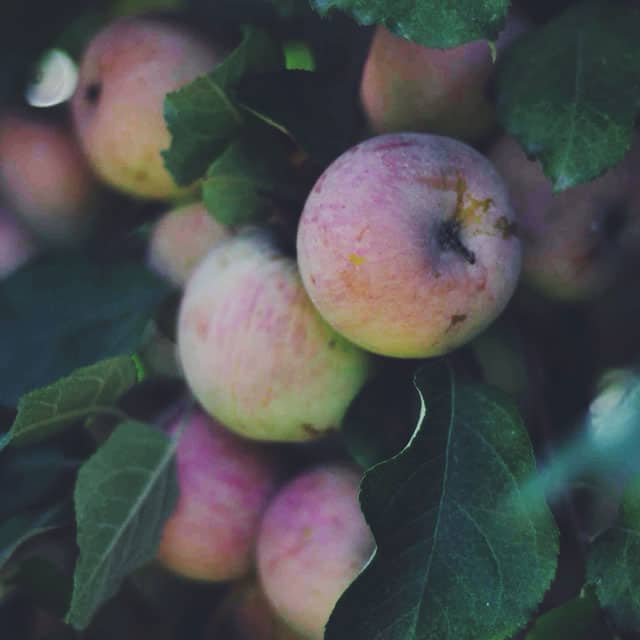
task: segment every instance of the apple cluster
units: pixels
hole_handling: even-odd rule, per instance
[[[149,235],[148,264],[181,292],[175,343],[179,366],[197,407],[178,411],[166,431],[177,443],[178,505],[164,528],[157,561],[189,580],[235,583],[231,614],[240,633],[252,638],[320,639],[334,604],[375,552],[375,542],[357,502],[361,470],[337,457],[286,474],[282,449],[336,434],[354,397],[389,358],[416,359],[442,356],[474,339],[501,315],[522,279],[545,295],[562,300],[584,300],[607,288],[640,242],[640,201],[635,150],[599,180],[556,194],[538,164],[528,158],[515,139],[497,132],[496,115],[486,92],[494,67],[489,46],[481,41],[442,51],[404,41],[381,27],[375,31],[358,92],[369,130],[363,140],[329,163],[310,190],[295,229],[295,251],[268,225],[239,228],[222,225],[198,198],[198,184],[179,188],[163,163],[161,152],[171,144],[163,113],[164,96],[220,65],[230,50],[180,24],[149,16],[120,19],[99,32],[85,50],[71,107],[71,128],[23,113],[4,114],[0,120],[0,278],[21,267],[42,249],[80,245],[95,226],[100,189],[109,188],[135,198],[157,201],[162,209]],[[497,57],[529,27],[525,19],[514,13],[496,44]]]

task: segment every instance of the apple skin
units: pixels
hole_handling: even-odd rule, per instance
[[[168,430],[174,437],[184,424],[185,428],[178,443],[176,461],[180,494],[176,509],[165,525],[158,553],[158,559],[164,566],[181,576],[202,581],[223,581],[238,578],[249,572],[253,564],[254,548],[262,514],[277,486],[279,474],[275,459],[263,447],[237,437],[200,410],[180,413]]]
[[[550,298],[565,301],[582,301],[593,297],[610,285],[625,263],[630,249],[639,247],[640,207],[634,214],[630,202],[633,177],[632,168],[636,164],[635,153],[630,155],[621,163],[596,180],[554,194],[551,182],[544,174],[538,162],[529,159],[515,138],[505,135],[494,144],[488,154],[506,181],[518,216],[523,246],[523,279],[535,289]]]
[[[41,121],[18,113],[4,115],[0,121],[0,193],[8,205],[45,243],[62,246],[75,244],[85,238],[93,222],[95,206],[96,182],[77,142],[69,131],[59,125]]]
[[[0,280],[4,279],[16,270],[28,262],[37,252],[37,247],[32,237],[17,221],[8,211],[0,208]]]
[[[231,234],[228,227],[216,221],[200,201],[165,212],[154,226],[150,239],[148,254],[148,263],[153,270],[178,287],[183,287],[194,269],[214,245]]]
[[[251,576],[247,579],[236,583],[227,598],[214,613],[204,637],[211,640],[217,640],[221,638],[231,638],[235,640],[307,640],[288,627],[275,613],[255,576]]]
[[[299,269],[306,289],[320,313],[334,329],[364,349],[387,356],[414,358],[442,355],[473,338],[499,315],[514,292],[520,272],[521,252],[514,212],[503,180],[485,157],[458,140],[425,134],[390,134],[370,139],[341,155],[320,177],[306,201],[298,230],[297,244]]]
[[[372,534],[359,508],[358,493],[360,474],[354,469],[345,465],[329,464],[308,471],[295,478],[282,488],[270,504],[264,516],[258,537],[257,550],[258,572],[265,594],[278,614],[295,630],[312,640],[321,640],[324,636],[324,628],[338,599],[362,569],[372,554],[375,546]]]
[[[456,47],[445,49],[428,48],[401,38],[379,25],[376,30],[363,72],[360,90],[360,99],[372,131],[377,134],[407,131],[421,131],[454,137],[474,143],[486,137],[496,125],[494,108],[487,97],[487,85],[495,67],[488,42],[479,40]],[[528,23],[518,14],[511,12],[495,46],[498,59],[506,48],[528,28]]]
[[[97,34],[88,47],[81,62],[78,85],[71,102],[74,123],[84,150],[98,175],[111,186],[131,195],[154,199],[171,198],[186,190],[177,186],[164,166],[161,151],[169,147],[170,137],[163,115],[163,103],[166,94],[209,72],[221,61],[223,54],[198,35],[184,27],[151,17],[133,17],[118,20]]]
[[[180,363],[190,389],[204,408],[233,431],[250,438],[273,441],[306,441],[338,427],[348,406],[368,377],[371,367],[371,357],[336,334],[319,316],[305,292],[294,260],[286,256],[276,247],[274,238],[267,230],[252,230],[223,241],[214,247],[193,273],[187,284],[179,310],[177,344]]]

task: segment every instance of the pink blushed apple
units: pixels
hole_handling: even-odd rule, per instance
[[[83,239],[89,230],[93,220],[96,188],[95,180],[76,140],[63,126],[39,120],[31,116],[16,113],[4,116],[0,121],[0,195],[6,202],[44,242],[55,245],[72,245]]]
[[[520,272],[521,252],[515,216],[504,182],[491,163],[474,149],[456,140],[425,134],[391,134],[370,139],[346,152],[325,170],[307,199],[299,226],[297,241],[299,267],[306,290],[322,316],[338,332],[365,349],[383,355],[412,358],[442,355],[473,338],[500,314],[514,292]]]
[[[184,428],[178,444],[176,462],[180,494],[176,509],[165,525],[157,557],[163,565],[181,576],[204,581],[222,581],[238,578],[249,572],[253,563],[253,551],[261,516],[276,487],[278,475],[277,466],[273,457],[258,445],[238,438],[198,409],[188,413],[180,413],[168,432],[175,436]]]
[[[158,18],[146,17],[134,17],[119,20],[103,29],[91,42],[81,61],[78,85],[71,104],[75,126],[84,149],[94,169],[105,182],[122,191],[142,197],[160,199],[175,196],[181,192],[164,166],[161,151],[169,146],[170,136],[163,117],[163,102],[166,95],[211,70],[222,60],[223,52],[190,29]]]
[[[630,251],[635,251],[640,244],[640,208],[631,206],[632,188],[635,178],[633,171],[638,169],[637,150],[618,165],[596,180],[554,194],[552,183],[544,174],[538,162],[529,159],[515,138],[505,135],[489,150],[489,156],[507,182],[518,217],[523,245],[523,278],[532,286],[549,297],[569,301],[585,300],[599,293],[610,284],[624,265]]]
[[[450,136],[470,141],[478,141],[487,136],[495,125],[494,108],[487,97],[487,86],[495,65],[488,42],[478,40],[456,47],[445,49],[429,48],[401,38],[379,25],[375,33],[363,72],[360,91],[361,101],[372,131],[379,134],[400,131],[422,131]],[[496,54],[499,59],[507,47],[528,28],[527,22],[518,14],[511,12],[504,29],[496,43]]]
[[[31,259],[36,254],[37,250],[36,244],[31,236],[18,222],[10,213],[3,209],[0,209],[0,280],[8,276]]]
[[[338,427],[348,406],[368,377],[371,367],[370,356],[335,333],[319,316],[303,288],[295,261],[281,253],[269,231],[250,231],[220,242],[197,267],[188,282],[180,306],[177,337],[179,359],[190,389],[205,409],[231,429],[250,438],[277,441],[302,441],[314,438]]]
[[[148,261],[152,269],[177,286],[184,286],[191,273],[212,247],[230,234],[228,228],[216,221],[201,201],[166,212],[155,224],[149,241]]]
[[[333,464],[312,469],[295,478],[281,489],[267,509],[259,533],[257,548],[258,572],[265,594],[278,614],[295,630],[312,640],[321,640],[324,636],[324,627],[338,599],[362,569],[374,550],[374,539],[361,512],[357,498],[360,476],[357,471],[346,465]]]

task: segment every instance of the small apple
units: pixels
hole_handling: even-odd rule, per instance
[[[216,221],[201,201],[166,212],[154,226],[149,243],[148,261],[152,269],[173,284],[180,287],[184,286],[192,271],[214,245],[230,234],[227,227]]]
[[[8,211],[0,208],[0,280],[8,276],[31,259],[36,254],[37,250],[36,245],[30,234],[26,231]]]
[[[394,35],[380,25],[376,30],[363,72],[360,90],[361,101],[372,131],[377,134],[404,131],[422,131],[455,137],[473,142],[485,138],[495,125],[494,107],[487,98],[487,85],[495,67],[489,43],[478,40],[457,47],[445,49],[428,48]],[[528,23],[518,13],[510,12],[505,26],[496,43],[496,54],[499,59],[505,48],[528,28]]]
[[[90,229],[93,218],[96,184],[89,167],[75,139],[64,127],[46,122],[21,114],[8,114],[0,119],[0,195],[14,212],[20,215],[28,226],[48,244],[57,245],[70,245],[82,240]]]
[[[320,317],[305,292],[294,259],[285,256],[276,245],[274,236],[267,231],[253,230],[219,242],[198,266],[188,281],[179,310],[177,344],[180,363],[191,391],[206,410],[233,431],[250,438],[275,441],[302,441],[317,437],[330,430],[338,428],[348,406],[368,377],[371,366],[370,356],[335,333]]]
[[[373,537],[360,510],[357,495],[361,475],[350,466],[334,464],[315,468],[300,475],[283,487],[270,504],[264,516],[257,543],[257,561],[259,577],[265,593],[277,613],[295,630],[312,640],[321,640],[324,636],[324,627],[338,599],[362,569],[372,554],[375,547]]]
[[[97,34],[84,54],[80,67],[78,85],[71,104],[74,122],[82,145],[94,169],[105,182],[122,191],[145,198],[169,198],[181,192],[164,166],[161,151],[169,146],[170,136],[163,117],[163,102],[166,95],[211,70],[221,61],[224,52],[190,29],[158,18],[146,17],[132,17],[118,20]]]
[[[634,153],[598,179],[554,194],[551,181],[545,176],[538,162],[529,159],[515,138],[505,135],[491,148],[488,155],[507,182],[518,219],[523,245],[523,278],[541,293],[559,300],[576,301],[591,298],[611,284],[624,265],[630,250],[639,247],[640,206],[634,211],[630,204],[634,176],[632,170],[635,165]]]
[[[521,252],[514,213],[505,184],[491,163],[474,149],[457,140],[426,134],[390,134],[365,141],[343,154],[326,169],[308,196],[297,233],[298,261],[305,288],[320,313],[334,329],[362,348],[384,355],[411,358],[441,355],[473,338],[495,320],[512,296],[520,274]]]
[[[240,439],[201,411],[180,412],[169,429],[169,433],[180,438],[177,448],[176,462],[180,494],[176,509],[165,525],[157,557],[163,565],[181,576],[202,581],[223,581],[241,577],[251,569],[255,542],[262,514],[276,487],[278,476],[277,466],[272,456],[257,444]]]
[[[265,595],[261,586],[255,577],[252,576],[235,584],[227,597],[213,615],[205,635],[206,639],[217,640],[224,637],[235,640],[305,640],[305,638],[288,627],[276,614]]]

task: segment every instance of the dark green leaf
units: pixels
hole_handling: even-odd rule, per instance
[[[19,446],[49,438],[80,420],[94,414],[115,412],[114,405],[119,398],[139,381],[139,371],[134,356],[119,356],[77,370],[67,377],[61,379],[49,386],[29,393],[21,398],[18,404],[18,414],[8,435],[10,442]]]
[[[72,576],[66,564],[68,557],[67,549],[62,546],[66,541],[61,543],[59,538],[51,538],[40,545],[36,545],[17,561],[11,568],[11,584],[17,587],[21,593],[25,594],[38,607],[48,612],[59,619],[63,617],[69,605],[73,583]],[[69,504],[67,524],[72,523],[72,510]]]
[[[589,582],[595,585],[597,596],[603,608],[607,610],[621,628],[630,631],[640,631],[640,477],[637,477],[626,490],[619,515],[615,525],[596,540],[591,547],[588,558],[587,575]]]
[[[0,352],[3,360],[0,375],[0,404],[15,406],[23,394],[48,385],[77,369],[107,358],[132,352],[141,344],[143,332],[158,305],[169,291],[166,284],[142,265],[134,263],[98,263],[83,256],[52,256],[34,263],[0,284]]]
[[[618,163],[630,146],[635,118],[640,106],[640,42],[637,35],[640,31],[640,5],[606,0],[587,0],[569,8],[562,16],[522,39],[504,58],[497,75],[498,112],[500,121],[509,132],[518,138],[529,155],[539,158],[545,173],[551,179],[556,192],[593,179]]]
[[[26,448],[19,451],[15,450],[3,452],[0,456],[0,522],[12,515],[30,508],[43,499],[55,489],[58,482],[63,476],[74,468],[67,459],[61,450],[57,448],[39,446]]]
[[[28,540],[47,531],[70,524],[72,520],[69,506],[66,502],[57,504],[44,510],[35,510],[12,517],[0,523],[0,569],[6,563],[17,549]]]
[[[589,591],[540,616],[526,636],[525,640],[613,640],[613,636],[608,629],[604,620],[596,597],[592,592]]]
[[[366,469],[395,455],[407,444],[416,424],[420,411],[420,403],[412,383],[413,372],[394,361],[365,386],[351,404],[343,421],[341,432],[348,450],[356,462]]]
[[[242,136],[232,142],[210,167],[203,185],[203,199],[209,211],[221,222],[228,225],[239,225],[267,218],[274,210],[274,203],[281,200],[299,202],[302,208],[305,192],[295,186],[296,177],[289,157],[290,153],[282,138],[268,130],[260,135]]]
[[[336,8],[349,12],[362,25],[381,24],[400,36],[419,43],[425,46],[443,48],[455,46],[478,39],[495,40],[503,24],[511,0],[459,0],[454,3],[449,0],[311,0],[313,6],[323,15]]]
[[[162,152],[166,166],[178,184],[186,185],[203,176],[207,168],[243,128],[249,117],[234,100],[233,89],[245,75],[270,71],[281,68],[284,63],[281,47],[265,32],[253,27],[248,27],[240,44],[224,61],[209,74],[198,78],[184,87],[167,95],[164,104],[164,114],[171,137],[170,149]]]
[[[496,640],[507,637],[524,624],[541,600],[555,573],[558,550],[558,532],[541,492],[521,493],[524,483],[536,469],[528,434],[511,400],[489,387],[458,382],[449,366],[438,361],[422,369],[415,381],[423,402],[422,419],[409,445],[397,456],[370,469],[361,484],[360,502],[377,542],[377,550],[371,561],[340,599],[328,623],[326,639],[375,638],[382,640]]]
[[[98,608],[117,592],[124,578],[130,573],[155,557],[164,523],[175,507],[178,493],[174,462],[175,443],[161,432],[141,423],[129,422],[120,425],[96,454],[87,461],[80,470],[75,491],[75,503],[80,555],[75,569],[72,602],[65,620],[78,629],[85,628]]]

